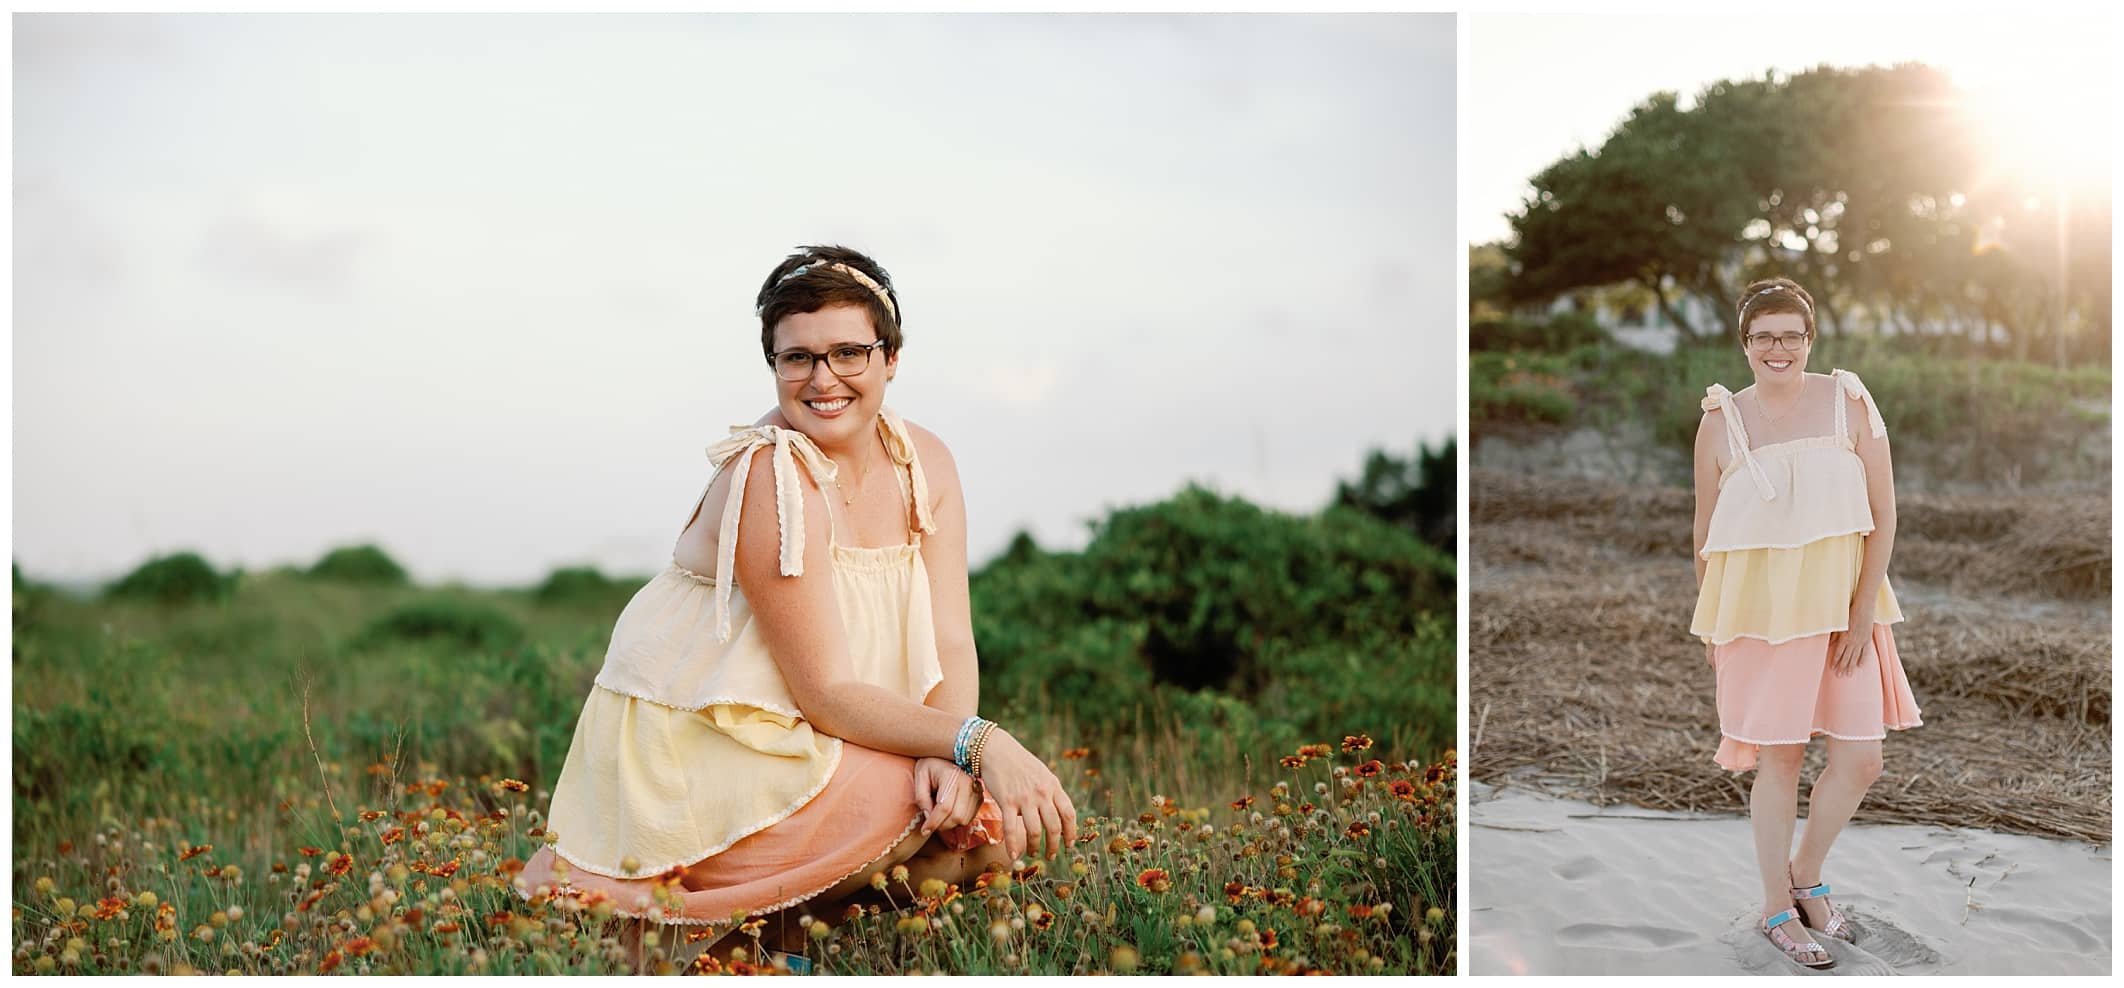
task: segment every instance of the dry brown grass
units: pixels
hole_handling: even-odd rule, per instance
[[[1471,478],[1470,615],[1471,777],[1515,782],[1605,803],[1624,802],[1663,809],[1745,811],[1747,776],[1730,775],[1710,761],[1718,739],[1712,675],[1701,644],[1685,631],[1695,590],[1689,558],[1692,499],[1687,491],[1477,470]],[[2106,604],[2110,582],[2109,503],[2099,497],[1912,496],[1899,505],[1899,530],[1891,576],[1909,620],[1897,628],[1898,647],[1927,724],[1887,740],[1887,770],[1858,813],[1859,820],[1971,826],[2108,843],[2110,826],[2111,639]]]

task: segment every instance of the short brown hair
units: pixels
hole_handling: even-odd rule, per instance
[[[761,325],[763,352],[772,359],[774,326],[788,315],[813,312],[830,307],[846,305],[866,308],[878,339],[883,340],[887,357],[897,353],[902,345],[901,320],[904,310],[888,273],[877,262],[858,251],[837,245],[802,246],[774,268],[762,285],[755,302]],[[838,262],[860,271],[880,285],[891,297],[891,307],[874,291],[847,272],[829,266]],[[807,269],[791,278],[790,273],[800,268]]]
[[[1804,319],[1806,336],[1811,342],[1816,336],[1814,299],[1794,281],[1782,276],[1750,282],[1743,290],[1737,303],[1737,333],[1741,342],[1746,345],[1749,326],[1757,316],[1782,312],[1800,314]]]

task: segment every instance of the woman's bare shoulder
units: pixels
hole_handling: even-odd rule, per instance
[[[933,431],[910,420],[903,420],[914,443],[916,455],[922,463],[924,472],[933,487],[939,488],[938,494],[945,488],[957,489],[958,477],[955,461],[946,443]]]

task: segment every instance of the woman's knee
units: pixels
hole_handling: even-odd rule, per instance
[[[1758,756],[1758,775],[1774,778],[1797,778],[1803,766],[1805,755],[1805,745],[1797,744],[1767,745],[1761,747]]]
[[[1830,766],[1839,775],[1869,786],[1880,777],[1883,769],[1882,745],[1877,741],[1841,742],[1832,742],[1829,750]]]

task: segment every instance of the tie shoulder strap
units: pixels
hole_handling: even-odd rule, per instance
[[[1873,397],[1855,373],[1841,369],[1832,370],[1832,377],[1838,384],[1836,408],[1837,412],[1837,432],[1840,437],[1846,434],[1846,398],[1857,399],[1861,401],[1866,410],[1870,434],[1876,438],[1886,438],[1885,423]]]
[[[716,570],[714,575],[717,641],[726,641],[730,638],[729,598],[732,588],[738,524],[755,450],[765,447],[773,449],[770,460],[775,485],[780,541],[780,573],[785,576],[802,576],[804,551],[803,488],[795,467],[800,459],[818,483],[832,483],[838,468],[802,433],[769,425],[733,427],[730,436],[706,448],[710,461],[719,470],[729,465],[733,475],[718,533]]]
[[[899,415],[888,408],[881,407],[879,417],[881,433],[887,452],[897,467],[906,469],[908,479],[905,492],[910,503],[909,525],[913,543],[918,544],[921,535],[935,533],[935,524],[931,513],[929,488],[916,449],[915,439],[910,429]]]
[[[1766,473],[1753,455],[1749,440],[1732,392],[1719,383],[1707,387],[1705,398],[1700,403],[1704,411],[1719,411],[1725,423],[1732,463],[1746,467],[1764,501],[1775,500],[1775,490]]]

